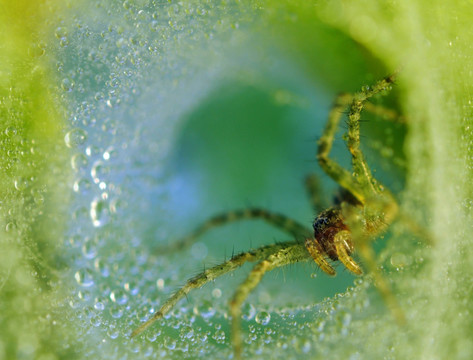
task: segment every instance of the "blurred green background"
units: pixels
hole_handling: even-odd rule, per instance
[[[210,232],[190,249],[163,258],[154,252],[157,245],[172,242],[212,215],[237,208],[259,206],[278,211],[310,226],[314,216],[302,185],[306,174],[317,173],[324,189],[324,200],[330,202],[337,186],[322,173],[315,162],[316,140],[320,135],[333,99],[339,92],[353,92],[400,68],[400,77],[389,96],[373,99],[403,114],[405,125],[363,115],[363,149],[376,176],[395,193],[405,213],[433,234],[434,243],[428,244],[399,222],[375,244],[380,262],[409,320],[405,328],[396,326],[368,277],[356,279],[340,268],[337,278],[328,278],[312,264],[295,265],[267,275],[242,310],[246,357],[263,358],[470,359],[473,353],[471,305],[472,290],[471,219],[472,198],[471,33],[472,2],[412,1],[268,1],[236,2],[174,1],[61,2],[47,0],[36,2],[1,2],[0,107],[1,178],[0,325],[0,359],[126,358],[231,358],[227,300],[249,270],[248,266],[189,295],[172,313],[139,338],[129,341],[130,332],[191,276],[239,251],[289,238],[261,222],[241,222]],[[349,168],[342,126],[334,146],[334,157]]]

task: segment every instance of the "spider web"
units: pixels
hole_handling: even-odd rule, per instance
[[[422,1],[405,4],[406,8],[380,8],[375,1],[357,1],[350,5],[328,1],[315,12],[312,6],[254,2],[251,6],[229,3],[138,1],[96,2],[91,6],[79,5],[76,12],[52,16],[53,34],[27,53],[54,67],[50,90],[32,87],[22,93],[2,85],[2,157],[2,204],[3,226],[0,276],[1,314],[0,359],[12,357],[39,358],[195,358],[197,354],[217,358],[231,357],[226,300],[247,269],[196,292],[142,338],[129,341],[130,331],[190,275],[236,251],[242,251],[263,241],[279,241],[281,234],[253,224],[238,225],[210,236],[190,251],[164,258],[152,254],[152,244],[180,235],[213,212],[257,202],[310,223],[312,214],[298,183],[313,164],[314,142],[335,91],[355,91],[359,85],[373,81],[363,74],[385,75],[378,62],[359,50],[360,43],[383,60],[401,62],[400,54],[422,59],[405,65],[402,105],[413,119],[405,153],[411,170],[401,204],[422,223],[432,218],[438,244],[428,247],[401,225],[394,227],[380,260],[406,312],[410,326],[403,332],[393,322],[368,278],[325,279],[311,266],[291,269],[269,277],[243,308],[245,351],[254,358],[429,358],[471,358],[471,263],[471,168],[471,91],[467,75],[471,48],[461,41],[470,30],[459,21],[444,26],[459,36],[450,38],[438,26],[435,14],[421,12]],[[251,96],[267,108],[254,142],[269,136],[264,127],[273,126],[272,141],[263,144],[268,153],[254,162],[250,179],[234,176],[229,165],[224,172],[207,147],[192,134],[208,135],[207,142],[216,141],[223,154],[234,144],[209,125],[191,128],[198,109],[228,101],[220,123],[236,124],[229,119],[231,101],[247,106]],[[42,103],[62,104],[55,110],[67,120],[41,130],[32,126]],[[178,158],[175,148],[193,145],[203,148],[203,158]],[[468,19],[468,11],[438,4],[439,13],[453,14],[452,18]],[[269,180],[279,177],[291,186],[287,194]],[[325,300],[317,298],[332,281],[335,287]],[[320,118],[310,131],[303,119]],[[221,245],[221,238],[229,236],[231,245]],[[443,63],[451,64],[450,73],[441,67]],[[348,19],[361,19],[359,28]],[[255,190],[244,195],[243,189],[252,186]],[[346,150],[340,138],[339,155]],[[294,159],[281,166],[280,158]],[[45,8],[55,8],[54,2],[46,2]],[[429,78],[435,68],[438,78]]]

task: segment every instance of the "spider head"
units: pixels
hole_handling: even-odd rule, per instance
[[[344,223],[340,207],[334,207],[320,213],[315,219],[313,223],[314,233],[314,237],[321,246],[327,255],[334,261],[339,259],[335,246],[335,236],[342,231],[345,233],[349,232],[348,226]],[[344,245],[348,254],[352,253],[354,249],[354,245],[350,237],[345,236],[343,239]]]

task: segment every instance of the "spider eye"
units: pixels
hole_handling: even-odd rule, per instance
[[[314,220],[313,224],[313,228],[316,232],[321,230],[322,229],[323,229],[330,223],[329,218],[321,214]]]

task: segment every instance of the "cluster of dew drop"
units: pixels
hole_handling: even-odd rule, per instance
[[[70,121],[64,133],[64,143],[71,153],[70,164],[74,177],[70,185],[73,197],[71,226],[64,243],[71,257],[71,275],[76,283],[68,302],[81,336],[91,345],[89,354],[102,358],[116,358],[118,354],[137,354],[145,358],[195,358],[195,353],[210,356],[231,357],[228,309],[220,288],[213,289],[211,300],[204,300],[205,295],[195,296],[193,304],[182,302],[147,332],[142,339],[129,340],[132,329],[153,314],[174,289],[168,284],[176,284],[195,270],[177,256],[163,259],[147,252],[141,234],[137,234],[136,219],[149,211],[150,189],[161,184],[154,173],[146,169],[147,164],[156,163],[160,155],[150,150],[160,148],[165,155],[166,134],[160,135],[163,143],[156,143],[152,120],[148,120],[150,110],[126,112],[127,106],[135,107],[140,90],[139,84],[146,76],[146,64],[156,64],[154,70],[163,74],[163,88],[172,87],[174,81],[169,74],[180,76],[179,58],[160,51],[170,42],[198,36],[211,38],[226,25],[225,21],[215,22],[215,27],[203,33],[189,27],[185,21],[191,13],[195,21],[210,21],[200,19],[223,10],[200,7],[184,9],[182,4],[157,4],[141,10],[128,1],[107,11],[99,10],[110,5],[98,3],[98,14],[112,21],[111,25],[95,28],[85,19],[76,18],[74,26],[59,25],[55,34],[65,58],[57,63],[58,74],[64,74],[60,86],[63,100],[71,105]],[[249,302],[244,306],[242,314],[245,348],[254,355],[284,357],[295,354],[326,355],[333,344],[353,333],[351,310],[367,308],[366,297],[359,295],[366,290],[367,284],[360,279],[355,288],[347,291],[342,299],[330,299],[316,306],[288,309],[258,309]],[[408,261],[397,255],[392,262],[401,269]],[[15,188],[25,187],[23,179],[16,179]],[[7,129],[8,134],[14,133],[14,129]]]
[[[61,101],[69,106],[65,117],[70,119],[63,135],[64,144],[70,153],[70,165],[73,175],[70,186],[73,195],[71,223],[63,243],[70,257],[71,273],[66,275],[75,282],[68,301],[72,322],[77,330],[80,342],[87,342],[90,346],[88,353],[100,358],[116,358],[117,354],[137,354],[148,358],[177,357],[184,354],[191,359],[197,352],[215,354],[228,346],[229,336],[225,311],[214,304],[206,304],[193,308],[185,305],[177,308],[157,326],[147,333],[144,341],[129,341],[129,335],[134,326],[155,311],[159,305],[173,290],[167,285],[189,273],[189,268],[181,265],[182,270],[171,268],[169,260],[159,258],[148,253],[136,225],[149,209],[152,190],[160,184],[160,170],[156,168],[161,155],[166,153],[167,136],[164,124],[156,125],[149,113],[157,111],[148,107],[141,113],[136,104],[148,73],[144,68],[152,66],[154,74],[161,74],[160,85],[164,92],[173,87],[183,67],[178,66],[181,54],[164,51],[185,35],[191,41],[209,37],[219,26],[233,28],[227,24],[220,24],[206,32],[186,31],[189,15],[197,21],[204,21],[212,5],[197,5],[193,8],[185,4],[166,4],[152,2],[140,10],[135,3],[124,2],[122,7],[104,2],[91,11],[90,18],[78,16],[60,23],[55,32],[57,48],[48,47],[45,51],[58,52],[57,71],[62,77],[59,83]],[[24,187],[23,182],[19,178],[15,187]],[[225,13],[229,9],[216,8],[215,11]],[[89,22],[95,18],[101,18],[100,22]]]

